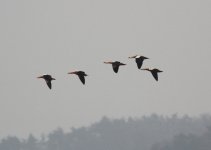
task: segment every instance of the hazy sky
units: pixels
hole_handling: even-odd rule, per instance
[[[202,113],[211,113],[211,68],[211,0],[205,0],[103,0],[0,0],[0,66],[1,70],[0,87],[0,138],[9,135],[16,135],[20,137],[25,137],[30,133],[37,134],[46,133],[60,126],[68,131],[70,127],[76,127],[90,124],[98,120],[104,115],[114,118],[133,116],[138,117],[155,113],[169,115],[176,113],[181,114],[198,115]],[[164,71],[159,76],[159,82],[155,81],[150,73],[138,70],[134,61],[127,58],[135,53],[151,58],[143,63],[145,67],[157,67]],[[102,63],[108,60],[120,60],[128,65],[120,68],[119,73],[115,74],[110,66]],[[86,79],[86,86],[82,85],[77,77],[66,73],[76,69],[85,71],[89,75]],[[35,78],[45,73],[50,74],[57,79],[53,84],[53,89],[49,90],[44,81]]]

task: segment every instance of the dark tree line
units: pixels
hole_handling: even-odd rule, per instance
[[[203,115],[196,118],[187,116],[179,117],[175,114],[170,117],[165,117],[154,114],[146,117],[139,118],[117,119],[110,119],[104,116],[99,122],[95,123],[88,127],[72,128],[70,132],[65,132],[60,128],[59,128],[45,136],[43,134],[41,138],[35,138],[31,133],[27,139],[20,139],[16,137],[7,137],[1,140],[0,145],[0,150],[151,150],[149,149],[156,150],[183,150],[179,145],[181,145],[185,148],[189,148],[184,150],[189,150],[193,144],[202,146],[207,144],[211,150],[210,142],[211,144],[211,128],[208,127],[211,126],[211,115]],[[208,150],[202,148],[199,150]],[[190,148],[187,146],[190,144]]]

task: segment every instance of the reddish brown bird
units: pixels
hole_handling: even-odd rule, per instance
[[[51,75],[45,74],[36,78],[43,78],[44,79],[46,83],[50,90],[52,87],[51,81],[53,80],[57,80],[56,79],[51,77]]]
[[[79,78],[84,85],[85,83],[85,76],[89,76],[83,71],[73,71],[75,72],[70,72],[67,74],[73,74],[78,75]]]
[[[145,70],[150,71],[153,76],[154,77],[157,82],[158,80],[158,73],[162,72],[164,72],[156,68],[152,69],[146,68],[140,70]]]
[[[128,57],[132,59],[133,58],[135,58],[136,63],[139,70],[142,66],[143,62],[145,59],[150,59],[144,56],[136,55],[134,56]]]
[[[113,71],[116,73],[118,73],[119,67],[120,66],[125,65],[127,65],[118,61],[113,61],[115,62],[110,61],[108,62],[103,62],[106,64],[112,64]]]

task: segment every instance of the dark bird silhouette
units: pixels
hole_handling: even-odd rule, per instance
[[[146,59],[150,59],[144,56],[137,55],[129,57],[129,58],[133,59],[131,58],[135,58],[135,60],[137,64],[138,69],[140,69],[142,67],[143,61]]]
[[[67,74],[73,74],[78,75],[79,78],[84,85],[85,83],[85,76],[89,76],[83,71],[73,71],[75,72],[70,72]]]
[[[36,78],[43,78],[46,82],[46,83],[51,90],[52,87],[51,81],[53,80],[57,80],[56,79],[51,77],[51,75],[45,74]]]
[[[164,72],[160,70],[155,68],[153,69],[145,68],[140,70],[146,70],[151,72],[156,81],[158,81],[158,73],[162,72]]]
[[[113,61],[115,62],[109,61],[111,62],[103,62],[106,64],[112,64],[113,71],[116,73],[118,73],[119,67],[119,66],[123,65],[127,65],[118,61]]]

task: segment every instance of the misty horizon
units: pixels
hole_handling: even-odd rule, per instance
[[[52,129],[47,130],[49,131],[45,131],[34,133],[30,132],[25,134],[26,135],[19,136],[21,135],[16,135],[13,133],[7,134],[9,135],[0,136],[0,140],[4,139],[8,137],[16,137],[22,139],[22,140],[25,139],[31,135],[38,139],[41,139],[43,135],[48,135],[49,133],[58,129],[62,129],[64,133],[71,133],[72,131],[72,129],[89,128],[94,124],[98,124],[100,122],[105,118],[111,121],[116,120],[123,120],[127,122],[128,121],[132,119],[133,120],[141,120],[152,117],[158,117],[164,119],[172,119],[170,118],[176,119],[180,119],[187,118],[195,120],[197,119],[204,118],[211,118],[211,114],[205,113],[196,116],[192,116],[185,114],[180,114],[176,113],[169,115],[164,115],[153,113],[148,115],[138,116],[132,117],[132,116],[116,118],[107,116],[103,116],[99,119],[88,124],[83,124],[76,126],[72,126],[66,127],[58,126]],[[211,124],[210,125],[211,127]]]
[[[143,150],[177,149],[187,148],[184,150],[193,150],[193,148],[197,150],[201,146],[207,150],[211,148],[210,142],[211,136],[211,115],[205,114],[198,117],[191,117],[187,116],[180,117],[176,114],[169,117],[153,114],[152,115],[139,118],[131,118],[126,119],[122,118],[118,119],[111,119],[107,117],[103,117],[97,122],[93,123],[87,127],[71,128],[70,131],[65,131],[61,128],[54,129],[54,130],[47,134],[41,134],[39,138],[30,133],[27,138],[19,138],[16,136],[8,136],[1,139],[0,144],[0,150],[10,150],[8,149],[17,150],[66,150],[71,149],[78,150],[89,149],[96,150],[100,149],[105,150],[109,148],[111,149],[126,150],[130,149],[134,150],[145,149]]]

